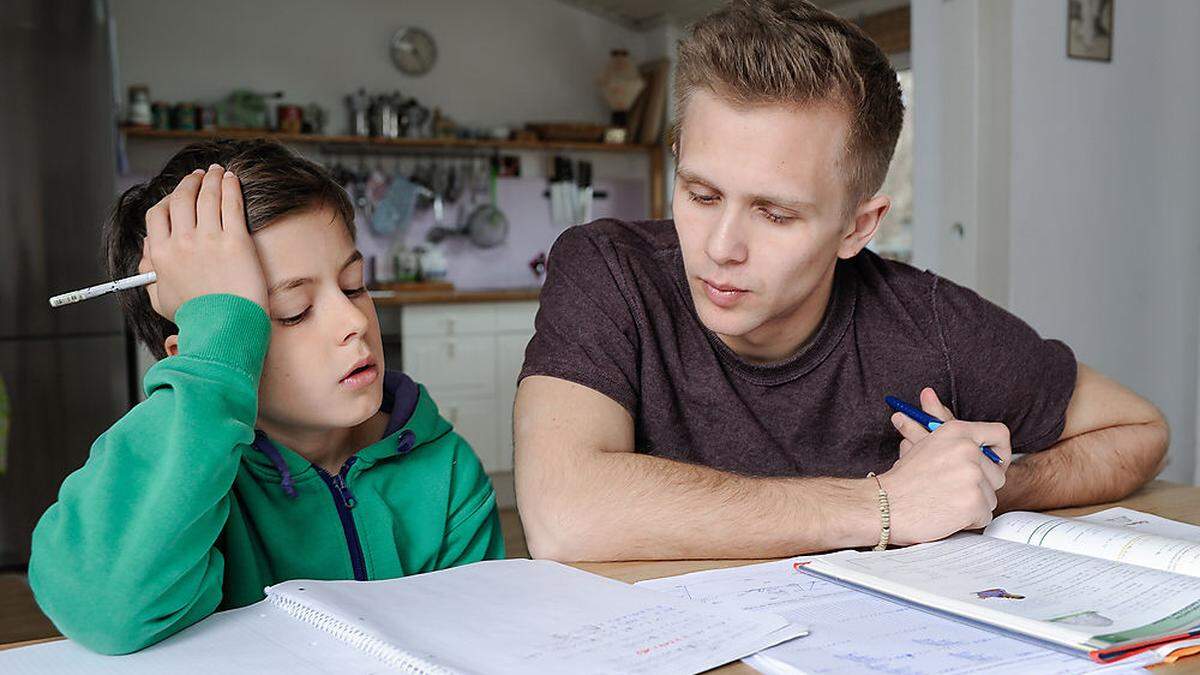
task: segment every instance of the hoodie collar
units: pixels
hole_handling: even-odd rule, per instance
[[[383,397],[380,410],[390,416],[382,439],[356,452],[358,466],[368,466],[380,460],[407,454],[418,445],[443,434],[437,422],[450,426],[441,419],[424,389],[402,372],[386,371],[384,375]],[[287,496],[293,498],[297,496],[295,485],[296,481],[308,478],[306,474],[315,473],[311,463],[297,453],[273,441],[261,430],[256,429],[252,446],[257,451],[246,455],[250,462],[278,476],[282,489]]]

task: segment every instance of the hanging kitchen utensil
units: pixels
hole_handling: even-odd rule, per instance
[[[418,194],[422,188],[397,171],[392,176],[385,197],[376,205],[371,220],[371,230],[378,235],[402,238],[410,223]]]
[[[411,180],[427,189],[418,197],[416,208],[422,211],[431,207],[433,203],[433,176],[435,167],[432,160],[427,159],[423,162],[415,162]]]
[[[436,226],[429,231],[427,238],[431,243],[437,244],[449,238],[464,238],[480,248],[491,248],[503,242],[507,236],[508,225],[507,218],[494,205],[494,188],[490,204],[474,205],[476,193],[487,187],[486,181],[489,174],[485,172],[486,168],[477,161],[472,164],[468,182],[470,186],[470,208],[460,208],[459,224],[455,227]]]
[[[457,204],[463,195],[466,182],[464,178],[462,169],[459,163],[456,162],[449,165],[449,171],[445,195],[448,202]]]
[[[497,173],[495,165],[489,168],[489,202],[478,207],[468,216],[466,227],[466,233],[471,243],[480,248],[492,248],[500,245],[506,241],[509,230],[509,222],[506,216],[497,205]]]

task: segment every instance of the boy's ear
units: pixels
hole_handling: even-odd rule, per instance
[[[170,335],[164,339],[164,348],[168,356],[176,356],[178,353],[178,335]]]

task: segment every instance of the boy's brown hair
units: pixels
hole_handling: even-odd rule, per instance
[[[212,140],[188,145],[172,157],[158,174],[148,182],[131,187],[120,196],[105,226],[104,241],[107,272],[113,280],[137,274],[146,234],[145,213],[174,190],[181,180],[196,169],[205,169],[215,163],[236,174],[241,186],[248,228],[252,233],[291,213],[316,208],[328,208],[343,222],[353,238],[355,233],[353,208],[346,193],[324,168],[293,153],[279,143],[263,140]],[[146,287],[119,292],[120,304],[135,335],[159,360],[166,356],[164,340],[179,331],[175,325],[153,310]]]
[[[674,92],[675,112],[671,141],[676,153],[688,99],[696,89],[707,88],[719,97],[739,105],[784,103],[801,106],[818,103],[833,103],[849,113],[850,125],[843,165],[847,180],[850,214],[861,200],[873,196],[885,179],[903,121],[904,110],[898,78],[882,50],[857,26],[805,0],[734,0],[730,4],[695,23],[689,36],[679,43]]]

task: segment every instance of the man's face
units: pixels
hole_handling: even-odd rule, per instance
[[[288,428],[300,432],[353,427],[375,414],[381,405],[384,364],[380,330],[374,305],[364,288],[363,261],[344,223],[326,208],[289,214],[252,234],[269,288],[269,312],[273,328],[259,391],[259,419],[272,428]]]
[[[735,351],[749,359],[769,361],[785,356],[815,329],[823,315],[837,258],[853,256],[863,246],[847,239],[854,222],[843,214],[847,190],[842,166],[849,116],[835,107],[822,105],[799,107],[783,105],[736,106],[703,89],[690,97],[681,131],[673,210],[690,291],[701,321]]]

